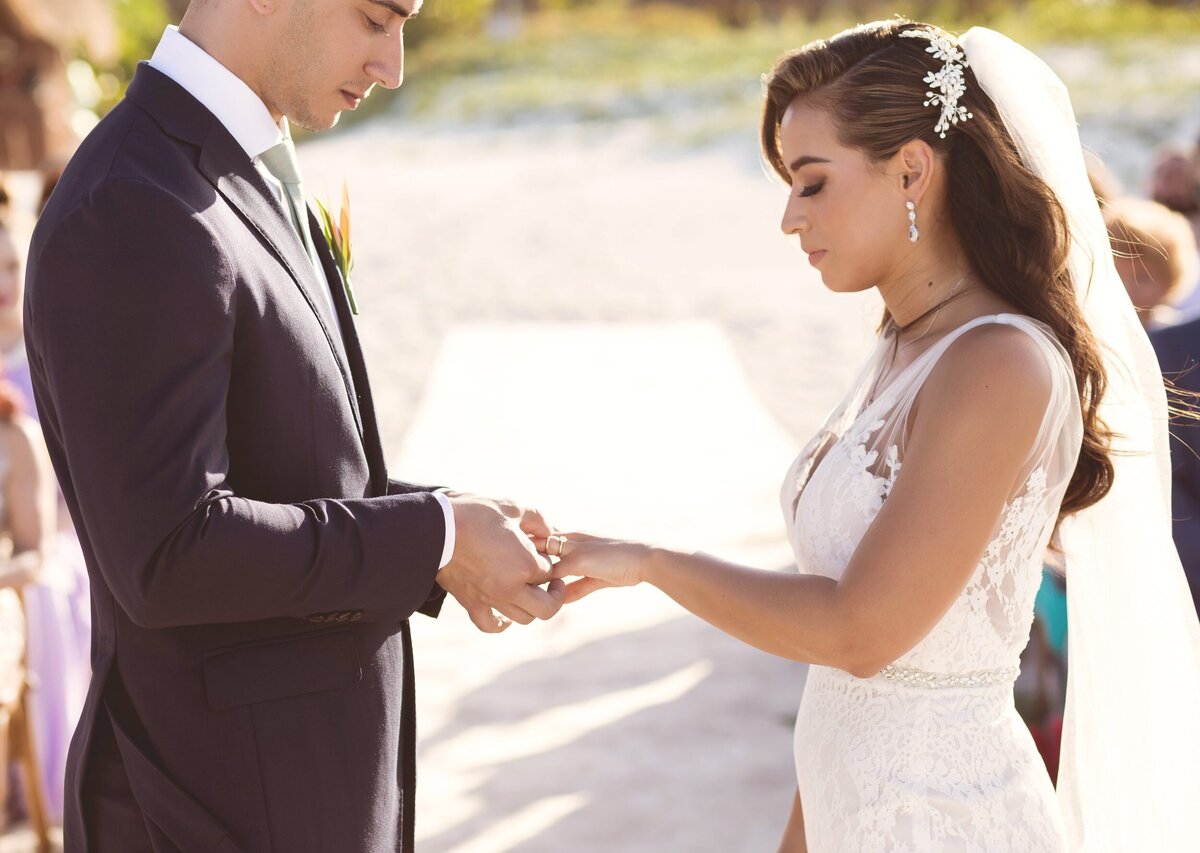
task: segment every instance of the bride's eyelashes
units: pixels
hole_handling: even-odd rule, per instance
[[[798,194],[799,197],[812,197],[819,193],[825,185],[825,181],[822,180],[814,184],[802,187]]]

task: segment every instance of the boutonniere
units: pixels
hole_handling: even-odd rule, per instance
[[[321,218],[322,231],[331,250],[340,274],[351,311],[354,315],[358,313],[350,277],[353,266],[353,258],[350,239],[351,233],[350,205],[347,186],[344,182],[339,215],[335,218],[329,207],[317,198],[316,202]]]

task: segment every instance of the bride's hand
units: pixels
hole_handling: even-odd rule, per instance
[[[597,590],[605,587],[632,586],[642,582],[646,568],[653,551],[651,547],[641,543],[610,539],[574,532],[560,534],[565,540],[534,538],[535,547],[540,553],[561,557],[552,569],[554,578],[579,578],[566,586],[566,602],[576,601]]]

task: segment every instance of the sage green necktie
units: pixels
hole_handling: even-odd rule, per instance
[[[309,226],[308,211],[303,190],[303,186],[294,145],[290,136],[285,135],[281,141],[260,155],[260,160],[267,170],[282,184],[294,227],[300,236],[311,263],[317,268],[318,256]]]

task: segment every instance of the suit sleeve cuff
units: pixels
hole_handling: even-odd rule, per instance
[[[448,497],[444,494],[444,490],[437,490],[433,494],[441,506],[445,520],[445,537],[441,560],[438,567],[439,571],[451,561],[453,557],[456,539],[456,530],[454,512]]]

